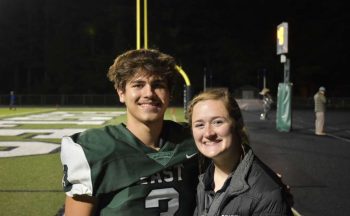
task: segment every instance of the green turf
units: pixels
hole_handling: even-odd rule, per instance
[[[60,170],[62,169],[59,160],[59,156],[58,152],[53,154],[35,156],[14,157],[10,158],[0,158],[0,173],[3,173],[2,178],[0,178],[0,191],[3,190],[61,190],[61,177],[62,173]]]
[[[0,203],[1,215],[55,215],[64,202],[64,195],[61,188],[62,169],[59,159],[59,153],[46,155],[22,157],[4,158],[0,158],[0,173],[2,173],[2,177],[0,179]]]
[[[0,171],[1,175],[0,182],[0,216],[14,215],[19,216],[23,215],[28,216],[47,215],[54,216],[63,205],[65,196],[61,189],[62,168],[60,162],[59,153],[45,155],[29,156],[6,158],[0,158]],[[58,109],[54,108],[23,108],[19,107],[16,111],[10,110],[7,108],[0,108],[0,119],[10,117],[57,111],[69,111],[73,112],[92,111],[125,111],[125,108],[93,108],[89,107],[63,108]],[[99,125],[86,125],[58,124],[54,125],[46,124],[37,125],[31,124],[24,124],[17,127],[19,129],[49,129],[72,128],[81,128],[102,127]],[[33,134],[24,134],[16,137],[10,136],[0,136],[0,141],[38,141],[56,143],[61,141],[57,139],[33,139]],[[169,119],[181,122],[185,121],[184,116],[183,108],[169,108],[165,115],[165,119]],[[126,121],[126,115],[121,115],[105,123],[108,124],[118,124]],[[0,147],[0,151],[6,149]]]
[[[38,113],[42,113],[54,111],[56,110],[53,108],[18,108],[15,110],[10,110],[7,108],[2,107],[1,109],[0,107],[0,118],[5,118],[17,116],[24,115],[34,114]]]
[[[65,197],[62,192],[24,192],[1,192],[0,197],[0,207],[1,211],[0,215],[5,216],[54,216],[62,206]]]

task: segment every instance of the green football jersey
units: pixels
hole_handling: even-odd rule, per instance
[[[178,124],[170,121],[165,121],[161,135],[159,152],[146,146],[139,140],[122,124],[115,126],[108,126],[97,129],[90,129],[84,132],[62,139],[61,158],[65,173],[63,181],[64,189],[69,196],[85,194],[97,197],[98,203],[96,215],[112,215],[133,216],[137,215],[150,216],[158,215],[167,216],[175,215],[180,216],[192,215],[195,205],[195,193],[198,177],[198,162],[197,151],[189,130]]]

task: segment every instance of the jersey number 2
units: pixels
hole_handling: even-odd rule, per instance
[[[162,189],[156,189],[151,191],[146,198],[145,204],[146,208],[152,208],[159,207],[159,201],[164,200],[168,200],[168,210],[169,211],[160,213],[160,216],[172,216],[175,214],[179,207],[179,195],[177,191],[173,188],[166,188]]]

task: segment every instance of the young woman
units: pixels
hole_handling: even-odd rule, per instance
[[[205,157],[210,158],[212,162],[205,173],[199,176],[199,183],[197,187],[197,206],[194,215],[202,216],[217,215],[238,215],[242,216],[247,215],[292,215],[291,208],[287,202],[287,198],[288,194],[285,186],[277,175],[254,155],[253,151],[248,145],[248,137],[246,133],[240,109],[237,103],[226,89],[211,89],[196,96],[189,105],[188,112],[189,123],[191,124],[193,136],[198,149]]]

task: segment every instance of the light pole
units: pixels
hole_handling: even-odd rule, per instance
[[[284,22],[277,26],[277,55],[280,55],[280,60],[284,65],[284,82],[279,84],[278,88],[277,103],[276,122],[276,126],[277,130],[285,132],[290,132],[292,125],[292,112],[291,108],[292,88],[292,83],[289,82],[290,76],[290,61],[287,57],[288,49],[288,22]]]

